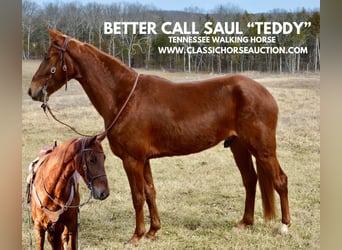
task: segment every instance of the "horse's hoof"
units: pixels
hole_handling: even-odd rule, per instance
[[[279,229],[281,235],[287,235],[288,233],[288,228],[289,226],[285,224],[282,224],[281,229],[280,227],[280,231]]]
[[[152,241],[154,241],[156,239],[156,235],[155,232],[151,233],[152,232],[148,232],[145,236],[146,238]]]
[[[243,219],[239,221],[235,226],[235,228],[243,230],[244,229],[248,226],[253,225],[253,224],[254,223],[250,222],[247,221]]]
[[[137,245],[141,237],[139,237],[135,235],[133,235],[131,239],[127,242],[127,244],[132,245]]]
[[[242,230],[244,230],[245,229],[247,225],[241,221],[239,222],[235,225],[235,228]]]

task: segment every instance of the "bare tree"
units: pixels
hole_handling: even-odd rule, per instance
[[[31,36],[32,32],[37,28],[33,25],[33,20],[36,16],[38,12],[39,8],[39,6],[34,2],[27,0],[23,0],[22,7],[22,27],[24,38],[26,34],[26,54],[25,51],[25,39],[23,39],[23,58],[26,59],[30,59],[30,54]]]
[[[315,42],[313,52],[314,50],[314,71],[317,72],[318,68],[319,63],[320,65],[320,16],[319,12],[314,12],[310,18],[311,25],[310,34],[311,36],[315,38]]]
[[[290,72],[294,73],[304,69],[318,71],[320,64],[320,16],[319,11],[309,13],[303,9],[292,13],[281,10],[276,10],[262,14],[250,14],[235,5],[229,4],[219,5],[208,14],[198,8],[188,8],[183,11],[167,11],[157,10],[150,6],[137,3],[113,3],[109,5],[98,3],[90,3],[85,5],[78,2],[63,3],[61,2],[45,4],[41,6],[31,0],[22,0],[22,55],[23,59],[42,55],[48,44],[48,36],[45,29],[46,26],[55,28],[76,38],[87,42],[110,54],[119,58],[130,66],[150,68],[155,67],[171,70],[218,72],[232,72],[248,70]],[[212,39],[215,34],[203,34],[204,22],[212,22],[214,25],[219,22],[239,22],[244,37],[256,37],[261,35],[251,28],[247,28],[248,23],[257,21],[278,22],[311,21],[312,26],[306,29],[302,29],[300,34],[276,34],[276,43],[261,43],[234,41],[226,42],[217,42]],[[226,48],[236,48],[241,46],[252,47],[264,46],[273,47],[308,47],[308,54],[243,54],[235,53],[227,54],[203,53],[187,54],[167,53],[159,54],[159,47],[190,46],[197,49],[207,46]],[[169,35],[160,33],[161,23],[169,21],[174,23],[176,19],[180,23],[187,22],[189,26],[194,22],[201,32],[199,36],[209,35],[210,43],[190,43],[176,44],[169,41]],[[131,26],[126,33],[104,35],[103,28],[103,21],[118,22],[155,22],[158,34],[141,34],[134,32]],[[222,36],[230,37],[223,33]]]

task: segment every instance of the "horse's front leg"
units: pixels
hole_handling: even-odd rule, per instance
[[[131,190],[133,205],[135,210],[136,222],[136,226],[135,231],[133,235],[129,241],[130,244],[135,244],[145,235],[144,214],[143,207],[145,202],[144,181],[144,161],[138,161],[131,157],[130,157],[123,160],[123,164],[128,178]]]
[[[48,228],[48,233],[47,238],[51,245],[52,249],[63,249],[62,242],[62,234],[64,230],[64,226],[62,223],[58,222],[53,225],[50,225]]]
[[[156,193],[153,181],[152,173],[151,170],[149,161],[148,159],[145,163],[144,169],[144,173],[145,187],[144,185],[145,190],[146,200],[148,205],[150,216],[151,223],[150,228],[146,236],[147,237],[154,240],[156,232],[160,229],[160,220],[156,203]]]
[[[63,249],[73,250],[77,250],[78,249],[77,244],[77,230],[77,219],[78,213],[75,208],[75,212],[72,213],[72,217],[69,221],[69,223],[65,226],[62,237],[62,241]]]
[[[39,250],[43,250],[44,248],[45,234],[45,230],[38,225],[36,224],[34,224],[34,233],[35,233],[37,249]]]
[[[69,238],[70,235],[69,234],[68,228],[66,227],[65,227],[61,238],[62,244],[64,250],[68,248]]]

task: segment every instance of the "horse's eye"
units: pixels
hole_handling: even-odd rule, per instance
[[[104,161],[106,159],[106,155],[104,153]]]
[[[96,164],[97,160],[95,157],[91,157],[93,158],[90,158],[90,163],[95,164]]]

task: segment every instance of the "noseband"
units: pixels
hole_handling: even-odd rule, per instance
[[[70,37],[66,37],[63,43],[62,47],[52,44],[53,47],[57,48],[60,52],[60,59],[62,63],[62,71],[66,72],[65,73],[65,77],[66,81],[65,89],[67,89],[68,76],[67,71],[67,66],[65,62],[65,58],[64,54],[66,50],[68,44],[70,40]],[[51,67],[50,72],[49,78],[45,81],[42,91],[44,95],[44,103],[46,103],[47,92],[46,90],[52,78],[56,72],[58,61],[57,59],[53,67]]]

